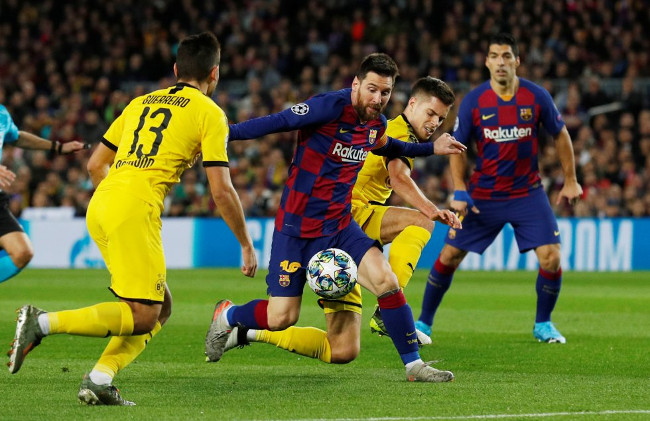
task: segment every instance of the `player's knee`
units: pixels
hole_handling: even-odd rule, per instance
[[[540,267],[546,271],[551,272],[556,272],[559,270],[561,262],[561,253],[553,251],[546,254],[542,256],[540,256],[539,261]]]
[[[561,262],[561,253],[559,244],[555,244],[551,245],[547,245],[539,247],[535,251],[537,255],[539,262],[541,268],[546,271],[551,272],[556,272],[559,270]]]
[[[25,246],[15,251],[11,254],[11,258],[15,266],[21,269],[23,268],[30,262],[34,255],[33,249],[29,246]]]
[[[439,258],[442,264],[446,266],[455,267],[457,268],[461,263],[467,253],[459,249],[445,245],[441,251]]]
[[[377,297],[392,291],[401,290],[396,275],[389,269],[386,270],[382,271],[381,276],[376,280],[375,284],[377,288]]]
[[[429,233],[433,232],[434,226],[434,222],[426,217],[423,213],[418,213],[417,219],[411,224],[427,230]]]
[[[142,334],[150,332],[155,326],[158,321],[161,311],[161,305],[149,305],[137,303],[131,303],[130,307],[132,310],[134,327],[133,332],[134,335]]]
[[[346,364],[354,360],[359,355],[360,349],[360,345],[351,343],[343,347],[332,348],[331,363],[336,364]]]

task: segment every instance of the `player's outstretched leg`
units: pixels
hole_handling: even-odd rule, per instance
[[[88,374],[84,375],[84,376],[79,389],[78,396],[80,403],[90,405],[103,405],[126,406],[135,406],[134,402],[126,400],[121,396],[118,389],[112,385],[97,385],[91,380]]]
[[[30,305],[25,305],[17,310],[18,315],[15,335],[11,348],[7,354],[9,357],[8,369],[11,374],[17,373],[21,367],[26,356],[30,352],[41,343],[42,338],[45,336],[40,327],[38,320],[39,315],[46,312]]]

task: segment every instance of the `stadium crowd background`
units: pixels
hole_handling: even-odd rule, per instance
[[[504,29],[518,37],[521,56],[519,75],[543,84],[551,92],[573,138],[579,179],[586,193],[574,210],[564,205],[554,208],[558,216],[639,217],[650,215],[650,41],[644,29],[650,27],[650,2],[646,0],[486,1],[456,0],[376,0],[362,1],[328,0],[261,0],[208,2],[187,0],[115,0],[110,2],[37,0],[0,0],[0,103],[5,104],[19,128],[62,143],[76,139],[96,144],[112,121],[131,99],[150,90],[172,85],[175,48],[184,36],[206,30],[214,31],[222,43],[221,78],[214,99],[235,122],[281,110],[316,93],[348,87],[362,57],[377,50],[396,58],[401,74],[386,113],[390,119],[400,113],[406,103],[411,83],[424,74],[441,78],[454,87],[460,102],[464,93],[489,77],[484,65],[487,34]],[[46,153],[5,146],[2,163],[18,174],[11,190],[11,209],[18,217],[26,207],[70,206],[82,217],[93,190],[85,168],[90,151],[48,159]],[[229,143],[232,177],[248,216],[275,216],[293,147],[294,134],[281,133],[256,141]],[[206,190],[206,181],[200,165],[195,165],[168,194],[166,211],[169,216],[204,216],[219,215]],[[417,160],[413,177],[434,202],[445,207],[451,188],[446,157],[433,157]],[[562,184],[562,170],[551,140],[544,143],[540,155],[540,170],[552,203]]]

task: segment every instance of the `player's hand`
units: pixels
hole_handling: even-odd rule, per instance
[[[0,165],[0,188],[6,188],[10,186],[16,178],[16,174],[5,166],[4,165]]]
[[[574,206],[583,194],[582,188],[576,180],[572,182],[566,182],[557,197],[556,204],[557,205],[561,204],[562,198],[566,198],[571,206]]]
[[[84,149],[89,149],[92,145],[85,143],[77,141],[70,141],[72,142],[63,143],[61,146],[61,154],[69,154]]]
[[[462,229],[462,225],[460,220],[457,214],[449,210],[442,210],[438,209],[434,214],[432,221],[439,221],[455,229]]]
[[[465,152],[467,148],[465,145],[459,142],[452,136],[448,133],[444,133],[435,140],[433,144],[434,146],[434,154],[438,155],[442,155],[459,154]]]
[[[475,205],[472,198],[467,191],[463,190],[455,190],[453,198],[451,202],[451,208],[457,211],[457,215],[464,217],[468,212],[468,208],[473,212],[478,214],[480,211]]]
[[[241,268],[243,274],[248,277],[254,277],[258,266],[256,253],[252,245],[242,247],[242,254],[244,262]]]

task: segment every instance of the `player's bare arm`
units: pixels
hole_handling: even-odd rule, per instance
[[[237,194],[232,184],[228,167],[216,166],[205,168],[207,177],[209,182],[212,196],[217,206],[222,217],[234,234],[241,246],[244,264],[241,268],[242,273],[246,276],[251,277],[255,275],[257,268],[257,258],[253,247],[252,240],[246,226],[245,219],[241,203]]]
[[[562,198],[566,198],[571,205],[574,205],[579,199],[583,192],[582,188],[578,182],[575,169],[575,161],[573,148],[570,136],[566,128],[565,126],[554,138],[556,147],[564,173],[564,184],[557,197],[556,204],[560,204]]]
[[[426,197],[411,177],[411,171],[408,165],[401,160],[397,159],[393,159],[388,163],[387,167],[394,192],[397,194],[411,206],[419,211],[432,221],[439,221],[454,228],[461,228],[460,222],[455,214],[448,210],[441,210]]]
[[[61,143],[57,141],[50,141],[28,132],[23,131],[19,131],[19,136],[15,146],[28,149],[32,149],[49,150],[53,148],[55,152],[65,154],[72,153],[87,148],[86,144],[78,141],[74,141],[65,143]]]
[[[88,161],[87,168],[93,185],[96,189],[99,184],[108,174],[108,172],[114,160],[116,152],[100,142]]]

